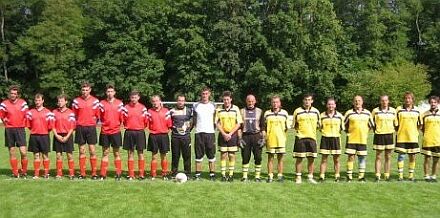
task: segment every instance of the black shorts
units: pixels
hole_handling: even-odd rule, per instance
[[[25,128],[19,127],[21,128],[5,128],[5,146],[8,147],[15,147],[26,146],[26,137]]]
[[[55,137],[54,135],[53,140],[53,151],[55,151],[58,153],[66,152],[67,153],[72,153],[74,150],[73,135],[71,135],[67,141],[63,143],[63,142],[58,141]],[[59,135],[63,136],[63,137],[67,135],[67,133],[60,133]]]
[[[320,150],[320,154],[326,155],[330,155],[341,154],[341,148],[340,143],[341,145],[341,141],[340,137],[327,137],[323,136],[321,139]]]
[[[48,134],[40,135],[35,134],[31,134],[29,138],[29,151],[35,153],[48,153],[50,150],[50,139]]]
[[[440,146],[437,146],[433,147],[422,147],[422,149],[421,153],[426,156],[435,157],[440,157]]]
[[[311,138],[303,138],[301,139],[297,137],[295,138],[295,142],[293,150],[293,157],[298,158],[311,157],[316,158],[317,156],[317,145],[316,140],[315,140]]]
[[[237,132],[235,132],[235,133],[231,135],[231,139],[229,141],[225,141],[221,133],[218,134],[218,141],[219,151],[222,152],[236,152],[238,151],[238,147],[239,141]]]
[[[373,149],[376,150],[391,150],[395,148],[394,143],[394,138],[392,133],[390,134],[374,134],[373,145]]]
[[[121,132],[117,132],[119,133],[111,134],[103,134],[101,133],[99,137],[99,144],[104,147],[108,147],[111,146],[114,148],[118,148],[122,146],[122,139]]]
[[[203,160],[205,153],[210,163],[211,162],[215,162],[215,152],[216,154],[215,145],[215,133],[196,133],[195,136],[195,154],[196,156],[195,161],[198,162],[204,161]]]
[[[162,154],[166,154],[170,149],[170,144],[169,135],[166,133],[162,134],[149,134],[148,141],[148,146],[147,150],[153,152],[151,153],[156,153],[160,152]]]
[[[366,156],[367,156],[367,145],[363,144],[347,144],[345,154],[351,155]]]
[[[142,151],[146,149],[146,140],[145,131],[143,130],[126,130],[124,134],[124,136],[123,149],[128,150],[133,150]]]
[[[405,154],[416,154],[420,152],[420,149],[418,143],[396,143],[395,150],[395,152]]]
[[[75,143],[79,145],[86,145],[84,144],[95,145],[97,142],[97,135],[96,126],[78,126],[76,127],[75,138]]]

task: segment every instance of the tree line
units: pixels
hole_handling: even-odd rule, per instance
[[[216,101],[224,90],[233,91],[235,104],[242,105],[246,95],[251,92],[257,96],[263,107],[267,107],[269,96],[276,94],[281,96],[285,107],[292,107],[300,104],[303,93],[315,93],[315,99],[321,107],[327,97],[335,97],[339,102],[340,110],[349,108],[354,94],[364,95],[367,106],[372,107],[377,103],[379,95],[388,93],[395,105],[400,103],[404,91],[413,91],[419,101],[428,95],[440,92],[440,1],[434,0],[189,0],[1,0],[0,5],[0,31],[1,39],[0,56],[1,68],[0,97],[5,98],[8,85],[19,84],[22,88],[24,97],[31,98],[35,92],[41,92],[51,101],[61,92],[73,96],[78,95],[81,81],[93,82],[96,96],[104,96],[104,87],[109,83],[115,84],[120,97],[126,99],[132,89],[139,89],[145,97],[158,94],[167,100],[173,100],[177,93],[185,94],[188,100],[197,100],[200,88],[206,86],[211,87]]]

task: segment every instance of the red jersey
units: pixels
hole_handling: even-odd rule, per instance
[[[90,98],[85,99],[81,97],[78,97],[73,100],[72,105],[72,110],[74,111],[76,119],[77,119],[77,125],[82,126],[96,126],[96,122],[99,116],[99,100],[96,98],[92,96],[88,97]]]
[[[101,127],[101,134],[107,134],[105,135],[115,134],[119,132],[120,132],[120,127],[123,121],[123,114],[124,106],[121,100],[117,99],[114,99],[113,102],[109,102],[108,100],[104,100],[100,101],[99,107],[100,111],[100,118],[102,126]]]
[[[53,110],[54,118],[54,127],[55,131],[59,134],[62,133],[66,134],[71,130],[75,129],[76,122],[75,115],[71,109],[67,108],[65,109],[67,110],[62,111],[58,109]]]
[[[0,117],[2,120],[6,128],[22,128],[26,126],[26,114],[28,110],[28,104],[22,99],[18,99],[14,102],[12,102],[8,99],[3,101],[0,105]]]
[[[147,109],[142,103],[133,104],[130,103],[126,105],[125,106],[123,110],[124,120],[124,125],[126,129],[131,130],[144,130],[148,123],[148,119],[146,117],[147,113]]]
[[[148,121],[148,126],[150,134],[159,134],[168,133],[170,128],[172,127],[172,122],[170,114],[170,111],[166,108],[163,107],[158,110],[157,110],[153,108],[148,109],[147,115]]]
[[[27,123],[27,125],[30,130],[31,134],[48,134],[52,127],[52,126],[54,119],[54,115],[51,111],[46,108],[43,107],[43,108],[39,110],[35,109],[35,108],[28,111],[26,115]]]

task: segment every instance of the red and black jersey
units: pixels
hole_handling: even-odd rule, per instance
[[[147,113],[148,123],[148,127],[151,134],[159,134],[168,133],[170,128],[172,127],[172,122],[170,114],[170,111],[166,108],[162,107],[158,110],[157,110],[153,108],[148,109]]]
[[[8,99],[3,101],[0,105],[0,117],[2,120],[6,128],[21,128],[26,126],[26,114],[28,110],[28,104],[22,99],[18,99],[14,102],[13,102]]]
[[[30,130],[31,134],[48,134],[52,127],[54,119],[54,115],[51,111],[44,107],[39,110],[35,109],[35,108],[30,110],[26,113],[27,125],[27,126]]]
[[[101,127],[101,134],[111,135],[120,132],[120,127],[123,121],[123,116],[124,106],[121,100],[117,99],[114,99],[111,103],[107,100],[101,100],[99,105],[100,113],[100,118],[102,126]]]
[[[124,120],[124,125],[126,129],[131,130],[144,130],[148,123],[147,115],[147,111],[146,107],[142,104],[141,103],[133,104],[130,103],[126,105],[125,106],[123,110]]]
[[[72,110],[74,111],[77,122],[76,124],[80,126],[95,126],[98,118],[99,116],[99,100],[92,96],[90,96],[86,99],[79,97],[75,98],[72,103]]]
[[[58,134],[62,133],[66,134],[71,130],[75,129],[76,123],[75,115],[71,109],[67,108],[63,111],[59,109],[57,109],[53,110],[54,118],[54,124],[53,126],[55,130]]]

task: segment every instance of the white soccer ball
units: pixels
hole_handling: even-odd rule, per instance
[[[180,183],[184,183],[186,182],[188,178],[187,178],[186,174],[182,173],[178,173],[175,178],[176,180],[176,182]]]

